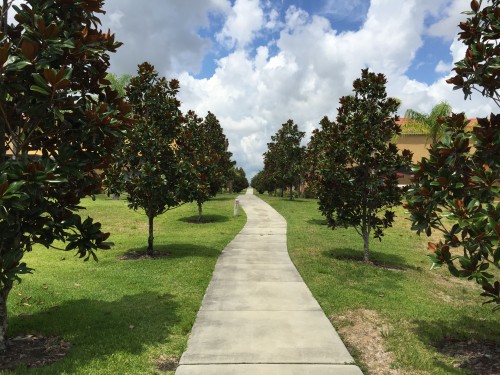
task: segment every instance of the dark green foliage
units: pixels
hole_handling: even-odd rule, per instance
[[[228,151],[229,145],[229,141],[225,135],[217,117],[209,111],[204,120],[202,128],[207,143],[205,145],[205,152],[207,155],[207,159],[211,161],[208,175],[210,180],[209,189],[211,196],[214,196],[227,182],[231,175],[230,171],[235,164],[235,162],[231,160],[232,153]]]
[[[429,236],[436,230],[443,233],[443,239],[437,243],[429,243],[433,268],[446,264],[452,275],[473,280],[482,285],[487,302],[496,304],[495,309],[500,309],[500,283],[489,270],[491,266],[500,268],[500,197],[499,193],[500,179],[500,115],[491,114],[489,118],[480,118],[471,131],[466,131],[467,122],[464,114],[453,114],[442,121],[445,128],[445,135],[439,143],[432,145],[429,158],[424,158],[414,166],[413,185],[407,196],[407,209],[411,212],[412,229],[419,233],[424,232]],[[473,0],[471,4],[472,12],[466,12],[470,17],[466,22],[459,24],[462,31],[458,36],[468,47],[465,59],[456,63],[456,76],[447,81],[464,91],[466,98],[470,95],[473,88],[494,99],[498,106],[499,71],[498,43],[500,22],[499,1],[495,0],[481,10],[482,2]],[[481,92],[476,86],[484,87]]]
[[[398,187],[396,169],[409,164],[411,155],[408,151],[403,151],[403,155],[399,154],[396,145],[390,142],[394,136],[400,133],[400,129],[396,122],[395,114],[399,104],[397,100],[387,97],[385,89],[386,79],[384,75],[372,73],[364,69],[361,78],[354,81],[354,95],[341,97],[336,123],[325,117],[321,122],[321,129],[315,133],[309,147],[314,157],[312,179],[319,198],[319,208],[328,221],[328,225],[334,229],[338,226],[353,226],[364,240],[364,260],[369,262],[369,239],[372,229],[376,238],[381,239],[384,229],[392,225],[394,213],[389,209],[401,203],[402,189]]]
[[[96,13],[102,13],[103,1],[80,1],[28,0],[19,7],[14,7],[18,24],[14,27],[4,24],[0,37],[0,155],[0,314],[2,321],[0,332],[0,349],[4,349],[6,321],[5,303],[14,281],[19,281],[19,275],[31,271],[21,258],[37,243],[50,248],[55,240],[66,242],[66,250],[76,249],[78,256],[87,259],[96,257],[94,251],[99,248],[107,248],[105,241],[110,234],[101,232],[99,223],[94,223],[91,218],[82,221],[78,215],[80,199],[99,190],[102,178],[96,170],[106,167],[112,150],[128,120],[125,116],[129,109],[105,79],[109,61],[108,53],[113,52],[120,46],[109,33],[101,33]]]
[[[264,153],[264,172],[268,181],[268,185],[274,185],[274,187],[281,187],[283,192],[286,186],[290,191],[290,199],[293,199],[293,187],[298,186],[301,182],[303,167],[303,163],[305,152],[305,147],[301,146],[301,142],[305,135],[305,132],[299,131],[298,126],[293,120],[289,120],[283,124],[276,134],[271,137],[272,142],[268,143],[268,151]]]
[[[466,98],[470,97],[473,89],[479,92],[483,95],[491,98],[495,101],[497,105],[500,105],[500,99],[498,91],[500,87],[500,56],[499,52],[500,28],[500,0],[490,0],[484,1],[485,5],[483,8],[483,1],[472,0],[471,3],[471,11],[463,12],[469,16],[466,22],[461,22],[459,26],[462,31],[458,34],[461,41],[467,46],[467,50],[464,59],[455,63],[455,76],[447,80],[447,82],[454,85],[456,89],[462,89]]]
[[[304,169],[305,171],[305,179],[307,186],[307,190],[312,194],[316,195],[320,188],[320,183],[321,169],[324,162],[324,152],[332,146],[327,143],[331,140],[323,135],[332,133],[335,123],[330,121],[326,115],[320,122],[320,128],[313,130],[310,141],[307,146],[305,157]]]
[[[146,62],[138,66],[138,75],[131,78],[130,83],[126,88],[126,97],[132,106],[132,110],[134,122],[132,126],[127,132],[126,138],[115,154],[116,163],[109,169],[109,183],[112,191],[119,192],[122,188],[128,195],[129,207],[134,210],[143,209],[149,220],[149,233],[147,253],[152,256],[153,250],[153,219],[170,208],[178,206],[181,202],[182,190],[187,188],[189,184],[185,177],[190,167],[182,158],[179,150],[181,146],[177,142],[180,138],[183,119],[179,109],[180,103],[176,98],[179,87],[177,80],[167,81],[164,77],[160,77],[152,65]]]
[[[445,264],[454,276],[475,280],[484,287],[483,295],[490,298],[488,302],[495,302],[500,309],[500,299],[498,283],[488,271],[489,266],[499,267],[500,255],[499,241],[500,237],[499,173],[500,161],[500,116],[493,115],[488,119],[479,119],[478,126],[474,127],[472,132],[464,131],[467,124],[464,114],[454,115],[445,119],[446,132],[441,141],[431,147],[429,159],[424,158],[414,166],[414,184],[408,194],[406,208],[411,212],[412,229],[419,234],[423,232],[429,235],[435,230],[443,232],[443,239],[437,243],[429,243],[429,249],[434,252],[430,256],[435,267]]]
[[[266,190],[268,190],[266,186],[265,175],[264,171],[259,171],[251,180],[251,186],[258,191],[259,194],[263,194]]]
[[[271,175],[269,169],[263,169],[254,176],[251,181],[251,186],[257,190],[261,194],[267,191],[270,194],[274,194],[277,188],[276,183],[274,179]]]
[[[196,201],[198,205],[199,217],[199,221],[201,221],[203,203],[216,195],[225,184],[230,176],[230,172],[234,162],[231,161],[232,153],[228,151],[228,141],[216,116],[210,112],[207,115],[204,120],[200,118],[193,112],[189,111],[185,118],[185,123],[182,130],[181,137],[181,141],[182,147],[179,151],[183,154],[182,158],[191,168],[187,177],[190,187],[184,190],[183,201]]]
[[[243,168],[239,167],[233,167],[232,172],[232,188],[234,192],[239,193],[245,189],[249,187],[249,184],[244,171]]]

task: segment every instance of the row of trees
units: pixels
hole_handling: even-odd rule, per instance
[[[317,197],[317,191],[315,187],[314,172],[318,162],[317,156],[320,148],[325,147],[321,143],[326,141],[325,135],[331,127],[330,120],[326,117],[320,121],[320,129],[315,130],[307,147],[301,145],[305,135],[291,119],[284,123],[277,133],[271,137],[272,142],[267,144],[267,151],[263,154],[264,168],[255,175],[252,180],[252,186],[262,194],[266,191],[272,192],[276,195],[279,188],[282,197],[288,188],[289,198],[293,200],[293,188],[300,194],[305,194],[305,190]],[[452,113],[451,107],[447,102],[443,101],[432,108],[431,113],[424,113],[411,109],[405,111],[405,119],[410,122],[409,126],[417,127],[429,135],[432,145],[444,136],[444,127],[438,119],[448,116]],[[393,138],[400,134],[400,130],[393,132]],[[395,105],[399,106],[399,100],[395,99]],[[407,163],[398,168],[408,167]]]
[[[197,201],[201,215],[202,204],[231,180],[235,189],[244,186],[244,172],[234,167],[225,137],[216,116],[210,113],[202,120],[192,112],[182,115],[176,95],[179,89],[178,81],[161,78],[149,63],[140,64],[137,76],[116,80],[108,75],[109,55],[120,47],[113,34],[101,31],[98,14],[103,12],[103,0],[27,0],[18,6],[14,5],[16,25],[8,25],[7,14],[12,2],[4,0],[0,8],[0,162],[0,352],[6,348],[7,310],[6,303],[15,281],[20,281],[20,275],[32,272],[22,257],[37,244],[50,248],[57,241],[65,243],[65,250],[76,250],[78,257],[97,260],[95,250],[109,248],[107,241],[110,234],[102,231],[101,224],[79,216],[81,199],[101,190],[105,173],[107,187],[114,192],[126,192],[131,209],[143,208],[150,221],[148,253],[153,249],[153,219],[159,214],[184,202]]]
[[[401,204],[403,191],[398,185],[397,170],[409,166],[412,154],[406,150],[400,153],[392,141],[401,131],[397,121],[396,112],[399,106],[399,101],[393,98],[388,98],[385,89],[386,79],[384,75],[371,72],[364,69],[361,78],[354,81],[353,87],[354,95],[341,97],[336,121],[331,121],[326,115],[320,122],[320,128],[314,130],[307,148],[300,145],[305,133],[298,130],[298,126],[290,120],[281,127],[268,145],[268,150],[264,155],[264,169],[252,179],[252,184],[259,192],[268,191],[272,192],[276,187],[289,187],[291,200],[293,186],[304,185],[319,199],[319,209],[326,218],[330,227],[345,226],[353,226],[364,239],[364,261],[370,261],[369,242],[371,231],[379,240],[383,235],[383,229],[391,225],[394,219],[394,214],[390,208]]]
[[[274,191],[280,187],[282,196],[286,188],[289,188],[290,195],[290,199],[293,199],[293,188],[298,188],[302,181],[303,169],[303,161],[305,154],[305,147],[301,145],[301,141],[305,136],[305,132],[299,131],[298,126],[291,119],[284,123],[276,134],[271,137],[272,142],[267,144],[269,150],[264,153],[264,169],[253,177],[252,182],[252,186],[260,192],[269,191]]]
[[[193,110],[183,115],[180,109],[180,103],[176,98],[179,88],[178,80],[168,81],[159,75],[152,65],[146,62],[139,66],[137,76],[129,77],[129,83],[124,87],[125,99],[130,105],[133,121],[113,153],[113,162],[105,171],[105,185],[111,193],[116,194],[126,191],[130,209],[143,209],[148,219],[149,230],[147,254],[153,255],[154,225],[154,218],[168,210],[176,207],[185,202],[197,202],[199,215],[198,220],[202,219],[202,204],[216,195],[229,180],[235,180],[231,172],[234,168],[234,163],[231,159],[232,154],[228,150],[228,141],[216,116],[209,112],[205,118],[200,118]]]
[[[448,103],[441,103],[429,114],[407,111],[409,118],[423,123],[429,128],[432,139],[428,158],[424,158],[413,166],[414,177],[408,189],[398,188],[397,169],[409,167],[412,154],[406,150],[399,151],[392,141],[401,131],[395,115],[399,105],[398,100],[387,97],[385,89],[386,79],[382,74],[375,74],[365,69],[353,85],[354,95],[341,97],[336,122],[331,121],[326,117],[321,120],[319,129],[315,130],[308,145],[302,165],[286,164],[287,157],[301,153],[300,136],[290,143],[284,136],[293,123],[290,119],[272,139],[264,156],[264,169],[253,178],[252,185],[259,191],[273,191],[278,181],[284,184],[287,176],[297,182],[302,170],[308,188],[313,191],[319,202],[319,208],[333,230],[339,226],[353,226],[364,240],[364,261],[370,261],[369,240],[372,231],[375,238],[381,239],[384,230],[394,222],[394,212],[390,209],[406,201],[404,206],[409,212],[413,230],[430,236],[434,230],[442,233],[442,240],[429,243],[433,268],[446,265],[452,275],[474,280],[482,286],[486,303],[494,303],[500,310],[500,282],[488,271],[490,267],[500,268],[500,115],[491,114],[488,118],[480,118],[470,132],[467,128],[469,123],[464,114],[452,114]],[[475,90],[490,98],[499,106],[500,62],[498,43],[500,36],[499,0],[494,0],[482,8],[482,3],[473,0],[467,21],[459,25],[462,31],[458,36],[468,48],[464,59],[455,64],[456,75],[447,81],[463,91],[466,99]],[[284,166],[274,160],[279,157],[284,158]],[[277,150],[286,150],[290,153],[281,153]]]

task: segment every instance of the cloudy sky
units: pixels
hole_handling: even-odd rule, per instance
[[[448,101],[456,112],[465,111],[469,117],[488,115],[494,108],[491,102],[477,94],[465,102],[461,91],[454,91],[444,80],[450,75],[453,62],[462,58],[465,48],[456,38],[459,22],[466,17],[460,13],[468,8],[469,1],[458,0],[144,0],[105,0],[106,15],[102,17],[103,27],[111,29],[124,44],[112,58],[111,71],[118,74],[134,74],[139,63],[149,60],[164,77],[179,79],[181,84],[180,98],[184,112],[191,108],[204,117],[209,110],[218,117],[230,142],[230,148],[238,165],[243,167],[249,177],[262,168],[262,155],[270,138],[290,117],[309,135],[324,115],[335,118],[340,96],[352,93],[352,80],[360,76],[361,69],[367,67],[376,72],[384,73],[388,79],[387,93],[402,100],[401,115],[409,108],[427,112],[442,100]]]

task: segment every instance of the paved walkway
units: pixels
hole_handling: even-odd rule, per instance
[[[246,194],[239,197],[240,203],[244,208],[247,215],[247,222],[244,228],[224,250],[218,260],[211,283],[208,287],[189,340],[186,352],[182,355],[176,375],[275,375],[314,374],[363,375],[358,367],[348,364],[354,362],[339,337],[305,284],[290,259],[287,251],[286,238],[286,220],[266,203],[252,194],[252,188]]]

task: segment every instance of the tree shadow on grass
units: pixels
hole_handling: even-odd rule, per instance
[[[328,223],[326,219],[311,219],[307,220],[307,223],[314,225],[328,226],[327,225]]]
[[[435,365],[451,374],[460,374],[464,370],[468,373],[491,375],[500,373],[500,332],[498,328],[498,321],[482,319],[479,323],[477,316],[467,316],[466,312],[459,319],[451,320],[414,320],[416,333],[425,344],[434,347],[439,353],[452,358],[454,363],[462,370],[448,364],[438,357],[435,358]]]
[[[295,198],[291,200],[290,201],[289,197],[284,197],[280,199],[282,200],[280,201],[284,201],[292,203],[300,203],[307,202],[307,200],[300,198]]]
[[[179,221],[192,224],[203,224],[218,223],[227,222],[229,221],[229,217],[227,216],[211,214],[207,214],[209,215],[203,215],[200,222],[199,220],[198,222],[198,215],[195,215],[178,219]]]
[[[422,268],[407,263],[405,258],[397,255],[381,253],[374,251],[370,253],[370,261],[375,267],[398,271],[403,271],[409,269],[418,271],[422,271]],[[361,250],[350,248],[336,248],[328,250],[322,252],[325,257],[332,257],[338,260],[343,260],[363,263],[364,252]]]
[[[237,198],[237,196],[219,195],[216,196],[216,197],[209,199],[212,201],[235,201],[233,200]]]
[[[171,327],[179,323],[180,318],[177,312],[179,305],[174,300],[172,295],[152,292],[145,292],[140,294],[124,296],[116,301],[104,301],[91,299],[69,300],[59,305],[27,317],[15,316],[11,318],[11,327],[15,327],[13,334],[28,333],[62,337],[71,343],[71,348],[66,357],[49,366],[36,369],[36,374],[71,373],[78,373],[81,366],[86,365],[90,360],[103,359],[118,352],[136,355],[142,353],[148,346],[170,342]]]
[[[146,257],[146,246],[142,247],[132,248],[125,252],[125,254],[120,258],[128,260],[145,260],[166,259],[170,258],[172,259],[196,256],[197,257],[217,258],[220,255],[221,251],[211,247],[188,244],[173,243],[154,246],[154,253],[153,257]]]

